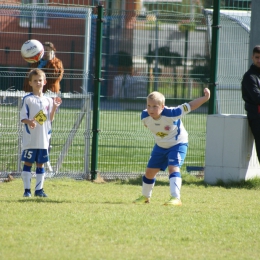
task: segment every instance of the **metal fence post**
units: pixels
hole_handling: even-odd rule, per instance
[[[219,32],[220,24],[219,26],[220,20],[220,0],[215,0],[214,3],[213,15],[212,34],[211,55],[211,62],[210,71],[211,69],[210,76],[210,85],[209,87],[211,91],[211,97],[209,101],[209,109],[208,113],[211,114],[215,114],[216,112],[216,92],[217,80],[218,60],[218,56],[219,36]]]
[[[96,36],[96,41],[95,60],[96,64],[95,65],[94,91],[93,104],[93,121],[92,128],[93,136],[92,140],[91,163],[91,179],[93,180],[97,178],[97,173],[98,173],[97,169],[98,159],[98,147],[99,125],[99,112],[100,98],[101,78],[101,74],[102,52],[102,42],[103,20],[103,7],[100,3],[97,8],[98,10]]]

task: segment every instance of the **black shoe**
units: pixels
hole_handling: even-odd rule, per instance
[[[23,197],[31,197],[31,190],[29,189],[25,189],[25,193],[24,191]]]
[[[48,197],[47,194],[45,194],[43,189],[39,190],[36,190],[34,194],[35,197]]]

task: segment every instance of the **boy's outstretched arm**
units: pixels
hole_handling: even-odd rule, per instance
[[[210,98],[210,90],[207,88],[205,88],[204,91],[204,96],[201,97],[189,102],[190,108],[191,106],[191,111],[192,111],[198,108],[203,104],[209,100]]]

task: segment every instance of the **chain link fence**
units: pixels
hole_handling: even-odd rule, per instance
[[[204,88],[209,86],[211,45],[212,1],[206,5],[198,1],[171,4],[169,0],[159,4],[152,1],[143,1],[143,7],[138,9],[121,10],[118,1],[101,1],[105,4],[103,25],[102,74],[100,109],[100,128],[98,154],[98,169],[101,175],[107,179],[136,177],[141,174],[144,170],[154,143],[152,135],[141,125],[140,114],[147,104],[145,98],[152,90],[158,90],[166,96],[166,105],[175,106],[201,96]],[[56,56],[63,61],[65,71],[61,86],[63,103],[53,123],[52,148],[50,155],[51,171],[47,165],[49,176],[67,176],[75,178],[89,178],[92,135],[92,111],[91,100],[94,84],[96,33],[96,13],[93,1],[47,1],[30,5],[24,1],[0,1],[1,38],[0,47],[0,101],[0,145],[1,149],[0,170],[2,176],[11,173],[19,175],[21,166],[19,161],[20,151],[20,142],[19,103],[23,95],[23,81],[30,69],[20,56],[21,45],[28,39],[53,42],[57,49]],[[221,12],[220,49],[219,53],[217,102],[219,113],[237,113],[237,109],[242,112],[242,104],[239,90],[241,74],[248,64],[247,49],[249,34],[246,25],[250,18],[248,7],[243,7],[244,11],[238,12],[239,7],[227,6],[224,2],[221,6],[230,12]],[[189,149],[184,168],[192,166],[204,167],[205,153],[206,121],[208,110],[206,105],[186,116],[183,121],[189,135]],[[134,3],[140,5],[139,1],[126,1],[126,7]],[[232,44],[239,46],[239,52]]]

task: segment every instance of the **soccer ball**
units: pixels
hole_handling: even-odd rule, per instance
[[[34,40],[29,40],[24,43],[21,48],[21,53],[22,57],[25,61],[29,63],[33,63],[37,62],[43,57],[44,53],[44,48],[42,44],[42,43],[37,40],[33,39]]]

